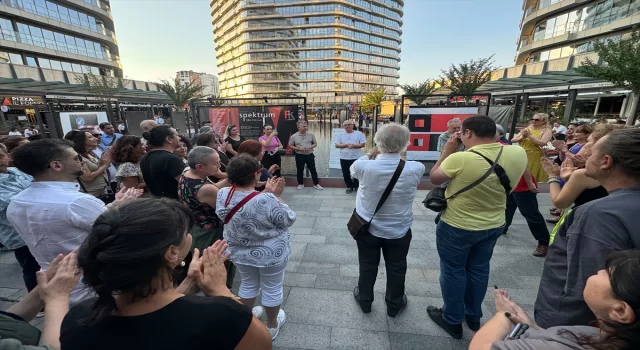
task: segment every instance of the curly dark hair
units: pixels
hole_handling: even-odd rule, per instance
[[[186,145],[187,149],[187,154],[190,152],[193,147],[193,146],[189,138],[182,134],[179,135],[180,142],[184,143]]]
[[[114,162],[117,164],[121,164],[129,162],[134,163],[139,162],[143,155],[138,154],[136,150],[141,143],[142,142],[140,137],[127,135],[128,136],[123,136],[116,140],[115,144],[111,149],[113,163]]]

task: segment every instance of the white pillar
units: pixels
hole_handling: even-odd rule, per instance
[[[598,97],[597,100],[594,113],[593,116],[596,117],[597,117],[597,115],[600,105],[601,101],[601,97]]]

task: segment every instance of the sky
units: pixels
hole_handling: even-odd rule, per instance
[[[437,78],[441,72],[451,64],[461,63],[468,60],[494,55],[495,65],[499,67],[513,67],[520,21],[522,14],[522,0],[405,0],[399,84],[413,84],[424,80]],[[176,71],[187,70],[217,74],[209,0],[110,0],[123,68],[127,78],[154,82],[163,79],[174,79]]]

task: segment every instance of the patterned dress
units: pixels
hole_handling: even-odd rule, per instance
[[[190,208],[196,219],[196,226],[190,231],[193,239],[191,250],[197,247],[200,251],[210,246],[217,240],[222,238],[223,226],[222,222],[216,214],[215,208],[205,203],[198,201],[197,196],[200,189],[205,185],[210,184],[206,181],[201,179],[193,179],[182,175],[178,182],[178,196],[181,201]]]

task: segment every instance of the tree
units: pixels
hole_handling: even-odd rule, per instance
[[[111,122],[111,101],[116,100],[116,94],[122,89],[129,84],[130,80],[124,78],[90,74],[85,74],[81,75],[79,74],[75,76],[76,83],[83,85],[85,85],[86,89],[100,101],[106,105],[109,116],[108,117]]]
[[[442,74],[437,83],[444,89],[448,89],[453,93],[463,95],[467,95],[467,102],[480,86],[491,80],[491,74],[496,68],[494,66],[493,55],[487,58],[467,61],[456,66],[452,64],[447,70],[442,70]]]
[[[640,30],[635,29],[631,34],[631,38],[626,40],[614,40],[610,39],[605,42],[599,41],[594,45],[595,50],[606,64],[600,65],[588,58],[583,61],[581,67],[577,67],[576,71],[580,74],[585,76],[604,80],[614,84],[618,87],[624,88],[632,91],[631,98],[631,106],[626,115],[627,121],[627,125],[633,125],[640,98]]]
[[[227,102],[218,95],[213,95],[207,98],[207,100],[214,106],[222,106]]]
[[[180,111],[184,110],[184,105],[189,103],[192,99],[200,96],[203,88],[202,85],[191,82],[185,84],[181,83],[180,78],[176,78],[172,81],[162,80],[157,85],[160,90],[166,93],[173,102],[177,110]]]
[[[400,85],[400,87],[404,92],[405,98],[409,99],[414,102],[418,105],[421,105],[427,97],[423,95],[429,95],[438,90],[437,84],[430,79],[412,85],[408,84]]]
[[[365,110],[369,111],[378,106],[384,101],[386,92],[383,87],[380,87],[368,93],[364,96],[361,104],[361,108]]]

